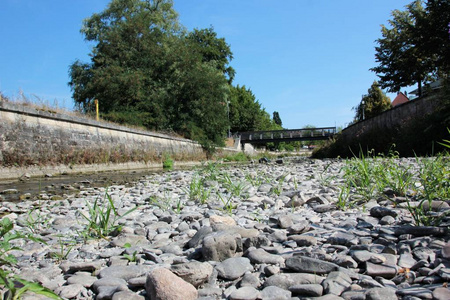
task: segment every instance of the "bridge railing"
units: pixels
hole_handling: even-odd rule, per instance
[[[331,136],[336,133],[336,127],[324,127],[320,128],[309,128],[301,129],[283,130],[261,131],[246,132],[240,133],[241,141],[247,141],[270,140],[281,140],[298,139],[319,138],[321,137],[326,138]]]

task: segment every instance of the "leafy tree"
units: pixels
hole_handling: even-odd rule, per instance
[[[423,51],[435,59],[434,63],[437,70],[437,75],[441,78],[448,78],[448,74],[450,71],[450,1],[446,0],[428,0],[426,3],[426,13],[422,23],[420,24],[424,39],[421,45],[424,50]]]
[[[447,78],[450,70],[450,47],[449,36],[450,10],[450,0],[428,0],[424,7],[421,0],[417,0],[406,6],[406,11],[394,10],[392,14],[393,19],[388,21],[390,27],[382,26],[382,38],[377,40],[376,55],[376,60],[379,65],[371,69],[380,77],[380,86],[391,92],[397,92],[403,87],[417,84],[419,96],[422,95],[422,84],[441,78]]]
[[[157,84],[163,79],[165,74],[164,70],[174,63],[170,60],[170,40],[180,34],[180,26],[177,20],[177,13],[173,10],[171,1],[163,0],[150,0],[146,1],[134,0],[112,0],[105,10],[84,20],[81,32],[85,35],[85,40],[94,43],[91,55],[91,63],[84,63],[77,61],[69,67],[71,80],[69,84],[73,91],[74,100],[82,109],[86,110],[94,99],[99,99],[101,112],[107,112],[118,110],[127,110],[135,108],[141,101],[158,102],[150,99],[160,98],[161,87]]]
[[[380,86],[387,89],[391,92],[398,92],[401,87],[409,86],[417,83],[420,96],[423,82],[429,79],[428,75],[432,70],[432,58],[427,56],[420,46],[423,41],[419,24],[422,24],[425,17],[425,10],[422,5],[420,0],[418,0],[406,6],[407,11],[394,10],[392,13],[393,19],[388,21],[391,28],[382,25],[382,38],[378,38],[375,57],[379,65],[371,69],[380,77]]]
[[[271,119],[269,115],[261,105],[251,90],[243,86],[231,87],[230,102],[230,124],[232,132],[238,132],[262,130],[266,130],[279,129]]]
[[[230,47],[226,42],[224,38],[218,38],[216,32],[214,32],[214,28],[211,27],[207,29],[194,29],[194,31],[190,32],[187,37],[192,44],[193,49],[201,54],[203,58],[201,59],[205,62],[211,62],[215,67],[226,75],[230,84],[233,80],[235,75],[235,71],[229,64],[233,57]]]
[[[280,117],[278,112],[276,111],[274,111],[273,114],[273,118],[272,118],[275,124],[280,125],[278,126],[282,126],[282,121]]]
[[[90,64],[77,61],[70,66],[70,84],[75,101],[81,110],[88,111],[94,99],[98,99],[103,118],[125,123],[144,126],[150,129],[174,131],[196,140],[208,149],[212,149],[216,145],[222,145],[228,123],[226,112],[226,103],[229,92],[229,82],[234,74],[234,70],[227,65],[233,56],[224,39],[218,38],[212,28],[187,34],[179,23],[171,0],[112,0],[105,10],[86,19],[81,30],[86,40],[94,44]]]
[[[353,108],[356,112],[355,117],[355,121],[361,121],[365,119],[373,117],[379,114],[384,111],[389,109],[392,107],[391,103],[390,98],[386,96],[380,88],[379,84],[375,80],[369,89],[368,88],[368,93],[362,97],[361,102],[357,106]]]

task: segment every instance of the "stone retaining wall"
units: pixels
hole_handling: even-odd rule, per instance
[[[167,154],[176,161],[191,161],[205,159],[205,153],[199,144],[190,140],[116,125],[70,115],[62,114],[49,110],[36,108],[4,101],[0,101],[0,168],[27,167],[56,165],[76,166],[86,164],[116,164],[134,162],[153,165],[161,162]]]
[[[348,141],[363,135],[367,132],[373,130],[380,130],[393,128],[409,122],[412,120],[421,118],[428,114],[430,114],[436,110],[440,104],[439,97],[435,96],[427,96],[429,97],[418,98],[395,107],[369,119],[356,123],[349,126],[342,131],[342,137]]]

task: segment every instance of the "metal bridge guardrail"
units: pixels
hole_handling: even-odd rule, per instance
[[[321,128],[308,128],[300,129],[284,130],[264,131],[244,132],[239,134],[242,142],[251,142],[277,140],[275,141],[284,140],[288,141],[291,140],[308,140],[327,139],[332,136],[336,134],[336,127],[323,127]]]

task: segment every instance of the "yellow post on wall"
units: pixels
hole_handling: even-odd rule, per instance
[[[96,99],[93,101],[95,102],[96,112],[96,120],[99,121],[99,109],[98,100]]]

